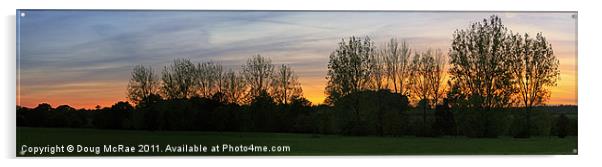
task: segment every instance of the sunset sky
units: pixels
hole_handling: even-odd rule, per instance
[[[546,36],[560,62],[561,79],[553,90],[548,104],[577,104],[576,23],[575,13],[545,13],[437,12],[330,12],[238,11],[98,11],[22,10],[17,15],[18,36],[17,43],[18,50],[17,65],[18,70],[17,105],[34,107],[43,102],[56,106],[66,104],[76,108],[92,108],[97,105],[109,106],[118,101],[126,100],[126,88],[132,68],[139,64],[153,67],[156,73],[177,58],[188,58],[195,62],[212,61],[222,64],[224,68],[239,70],[249,56],[259,54],[271,58],[274,64],[289,64],[298,75],[306,98],[316,104],[323,103],[328,59],[329,54],[335,50],[340,39],[352,36],[368,36],[375,40],[377,46],[381,46],[392,37],[405,40],[413,50],[440,49],[447,54],[454,30],[466,28],[472,23],[496,14],[502,18],[502,22],[513,32],[534,34],[541,32]]]

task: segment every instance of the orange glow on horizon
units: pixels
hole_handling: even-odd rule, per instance
[[[41,103],[48,103],[54,107],[65,105],[77,108],[109,107],[120,101],[126,101],[127,86],[132,67],[139,64],[152,67],[157,75],[161,78],[161,70],[175,59],[189,59],[194,62],[213,61],[222,65],[224,69],[238,72],[249,56],[258,54],[271,58],[273,65],[288,64],[294,70],[303,89],[303,96],[317,106],[325,101],[326,76],[329,56],[338,46],[342,39],[353,36],[366,36],[372,39],[378,51],[393,37],[407,43],[412,53],[429,49],[441,50],[444,54],[449,51],[454,31],[470,28],[471,24],[493,15],[499,15],[504,24],[512,33],[529,34],[533,37],[541,32],[552,46],[554,54],[560,62],[560,79],[555,87],[549,87],[551,95],[544,104],[555,105],[565,104],[578,105],[577,63],[577,12],[571,12],[367,12],[254,12],[236,11],[215,13],[210,11],[184,12],[151,12],[154,17],[149,17],[147,12],[86,12],[78,15],[78,19],[66,19],[58,16],[73,17],[73,11],[29,11],[28,17],[18,17],[17,66],[17,106],[34,107]]]
[[[30,107],[35,107],[41,103],[48,103],[55,107],[62,105],[68,105],[75,108],[82,108],[93,109],[98,105],[102,107],[109,107],[119,101],[126,101],[126,90],[127,82],[96,83],[92,82],[61,86],[50,89],[44,89],[33,87],[25,87],[19,88],[21,94],[17,93],[17,104],[21,106]],[[576,65],[567,59],[560,59],[561,63],[560,67],[561,74],[556,87],[551,87],[551,96],[546,103],[550,105],[560,105],[562,104],[577,105],[577,76]],[[301,75],[299,79],[303,89],[303,95],[315,105],[322,104],[326,96],[324,91],[327,81],[324,77],[309,77],[303,78]]]
[[[127,82],[120,82],[96,83],[94,82],[57,86],[50,89],[46,88],[26,87],[17,88],[21,94],[17,93],[17,104],[26,107],[35,107],[41,103],[46,103],[50,104],[54,107],[61,105],[68,105],[75,108],[80,108],[93,109],[98,105],[102,107],[109,107],[120,101],[127,101],[126,96],[126,90]],[[561,62],[560,69],[561,74],[556,87],[551,87],[551,97],[547,100],[545,104],[552,105],[577,105],[577,68],[573,60],[559,58]],[[304,97],[308,99],[313,105],[318,105],[323,103],[326,95],[323,91],[328,81],[323,77],[304,77],[300,76],[299,81],[302,85]]]

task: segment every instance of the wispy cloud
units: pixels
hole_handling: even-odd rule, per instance
[[[194,61],[217,61],[228,68],[239,69],[248,57],[255,54],[261,54],[269,57],[277,64],[290,64],[299,74],[306,92],[315,103],[321,102],[329,53],[335,49],[340,39],[352,36],[370,36],[380,45],[392,37],[408,41],[412,47],[418,50],[429,48],[448,50],[452,33],[455,29],[468,27],[470,23],[487,17],[493,13],[479,12],[317,12],[203,11],[55,11],[33,10],[27,11],[27,17],[20,17],[20,59],[21,90],[33,90],[21,92],[20,96],[27,105],[39,103],[37,96],[53,97],[58,98],[57,89],[62,91],[72,87],[82,99],[111,102],[117,97],[123,97],[131,68],[136,64],[152,65],[157,71],[176,58],[188,58]],[[574,59],[575,25],[570,13],[498,13],[512,30],[531,33],[543,32],[553,44],[556,52],[563,59]],[[95,94],[105,94],[108,89],[120,89],[111,92],[123,92],[113,96],[95,96]],[[576,85],[561,88],[576,93]],[[80,86],[85,83],[99,84],[91,87]]]

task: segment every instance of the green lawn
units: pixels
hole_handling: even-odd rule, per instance
[[[257,133],[235,132],[161,132],[139,131],[79,129],[43,128],[29,128],[19,127],[17,131],[17,156],[33,156],[28,153],[21,155],[20,153],[22,146],[71,145],[98,146],[102,149],[103,145],[115,145],[119,144],[135,146],[142,144],[158,144],[162,150],[168,144],[172,145],[191,144],[201,144],[207,146],[227,144],[234,145],[290,145],[290,152],[248,153],[217,152],[201,153],[167,153],[163,152],[145,153],[101,153],[100,156],[134,156],[145,155],[149,156],[160,155],[452,155],[511,154],[577,154],[573,152],[577,147],[577,137],[570,137],[563,139],[555,137],[539,137],[527,139],[516,139],[504,137],[493,139],[479,139],[460,137],[425,138],[409,137],[356,137],[332,135],[295,134],[283,133]],[[43,156],[98,156],[93,153],[57,153]]]

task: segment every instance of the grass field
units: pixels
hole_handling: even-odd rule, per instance
[[[258,133],[236,132],[160,132],[112,130],[76,129],[44,128],[31,128],[19,127],[17,131],[17,156],[37,156],[30,153],[20,154],[23,145],[31,146],[77,145],[97,147],[102,149],[104,145],[121,145],[136,146],[142,144],[159,145],[159,150],[164,150],[166,145],[199,144],[207,146],[227,144],[234,145],[261,145],[274,146],[279,145],[290,146],[290,152],[248,152],[244,153],[228,152],[182,153],[153,152],[145,153],[108,153],[104,152],[100,154],[90,153],[57,153],[53,155],[46,154],[41,156],[131,156],[180,155],[464,155],[515,154],[576,154],[577,144],[577,137],[570,137],[562,139],[555,137],[539,137],[527,139],[516,139],[505,137],[493,139],[479,139],[460,137],[424,138],[410,137],[358,137],[331,135],[296,134],[284,133]]]

